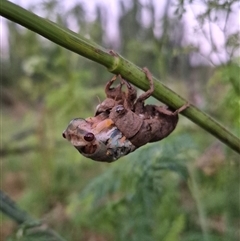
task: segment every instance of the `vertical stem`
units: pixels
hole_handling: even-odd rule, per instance
[[[203,234],[203,240],[205,241],[209,241],[209,232],[207,224],[207,217],[202,200],[201,199],[199,189],[196,178],[195,171],[193,166],[191,166],[187,169],[189,169],[189,174],[190,178],[188,184],[188,186],[194,199],[196,203],[198,213],[199,217],[200,224]]]

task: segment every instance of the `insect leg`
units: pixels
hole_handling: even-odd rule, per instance
[[[145,67],[144,66],[143,71],[145,74],[148,80],[150,85],[150,89],[138,97],[137,102],[142,102],[146,100],[146,99],[150,97],[154,90],[154,86],[152,76],[149,70]]]
[[[144,109],[144,101],[148,98],[150,97],[154,90],[154,86],[152,76],[149,70],[145,67],[144,66],[143,70],[146,75],[147,78],[150,84],[150,86],[149,90],[144,93],[143,94],[139,96],[134,105],[134,109],[133,107],[135,113],[140,114],[144,114],[145,110]]]
[[[137,97],[137,92],[135,88],[127,81],[122,78],[122,84],[125,84],[127,88],[127,92],[124,97],[124,104],[125,108],[130,108],[131,110]]]
[[[120,83],[117,87],[113,88],[111,88],[111,87],[113,83],[120,75],[114,75],[112,79],[109,81],[107,83],[105,87],[105,91],[107,98],[116,99],[120,99],[122,96],[122,85],[124,84]]]
[[[173,115],[177,115],[181,112],[188,108],[190,105],[191,104],[187,103],[185,104],[178,109],[174,112],[173,111]]]

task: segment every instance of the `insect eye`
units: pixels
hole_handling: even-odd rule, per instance
[[[64,132],[62,134],[63,138],[67,139],[66,138],[66,136]]]
[[[118,105],[116,108],[116,111],[118,114],[123,112],[124,108],[122,105]]]
[[[93,141],[95,137],[94,134],[89,132],[90,133],[85,134],[84,139],[89,142]]]

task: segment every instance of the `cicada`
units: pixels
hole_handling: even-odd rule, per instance
[[[152,105],[145,105],[145,100],[150,97],[154,90],[153,80],[151,75],[147,68],[143,68],[150,85],[150,89],[138,97],[136,89],[119,75],[115,75],[105,86],[106,99],[99,104],[96,109],[95,115],[86,119],[77,118],[72,120],[66,129],[63,133],[63,137],[67,139],[81,154],[96,161],[108,162],[112,162],[134,151],[138,148],[148,143],[159,141],[168,136],[175,128],[178,122],[178,113],[186,109],[190,105],[186,104],[175,111],[167,107]],[[118,77],[120,78],[120,84],[115,87],[111,87],[113,83]],[[123,85],[126,85],[126,91],[123,90]]]

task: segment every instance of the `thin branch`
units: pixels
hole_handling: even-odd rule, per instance
[[[203,202],[201,201],[199,189],[198,185],[199,181],[196,180],[196,175],[192,166],[191,165],[188,169],[188,172],[190,176],[188,183],[188,186],[192,195],[194,199],[195,200],[199,218],[200,226],[202,230],[203,236],[203,241],[209,241],[209,228],[208,226],[206,212],[203,205]]]
[[[213,42],[211,26],[210,27],[210,22],[208,23],[208,27],[209,33],[207,33],[203,26],[203,24],[200,24],[198,21],[199,28],[206,41],[208,42],[212,49],[213,50],[209,52],[207,56],[207,57],[214,67],[215,66],[217,65],[212,61],[211,56],[214,51],[215,51],[216,47],[216,46]],[[198,20],[198,17],[194,10],[193,9],[193,8],[190,4],[190,8],[196,20],[197,18]],[[217,54],[218,58],[220,57]],[[219,61],[221,62],[220,59]],[[209,19],[209,16],[208,17]]]
[[[226,16],[223,30],[221,30],[225,33],[227,29],[227,25],[229,18],[231,10],[231,4],[228,4],[228,7]]]
[[[39,34],[61,46],[107,67],[108,71],[115,74],[120,74],[130,82],[141,89],[146,91],[149,87],[149,84],[143,71],[143,70],[121,56],[119,55],[112,55],[106,50],[88,40],[73,32],[38,16],[6,0],[1,0],[0,15],[21,25]],[[240,153],[240,140],[216,121],[193,105],[191,104],[189,108],[182,112],[182,114],[213,135],[238,153]],[[155,78],[154,79],[154,91],[153,95],[154,97],[172,108],[177,109],[184,105],[188,101],[183,98],[168,88]]]
[[[0,156],[3,157],[7,156],[8,155],[19,155],[27,153],[33,151],[37,151],[38,149],[38,147],[36,146],[23,146],[23,147],[7,148],[9,147],[1,148],[0,149]]]
[[[27,221],[33,221],[32,217],[30,217],[27,213],[23,211],[18,209],[16,205],[4,192],[0,190],[0,211],[1,211],[8,216],[14,220],[19,224],[21,224]]]
[[[66,240],[62,238],[59,234],[54,231],[46,226],[46,225],[28,215],[25,211],[21,210],[10,197],[7,196],[4,192],[0,190],[0,211],[4,213],[4,214],[8,216],[20,225],[21,225],[20,229],[18,233],[18,236],[25,236],[30,238],[31,236],[44,237],[48,240],[61,241],[66,241]]]

